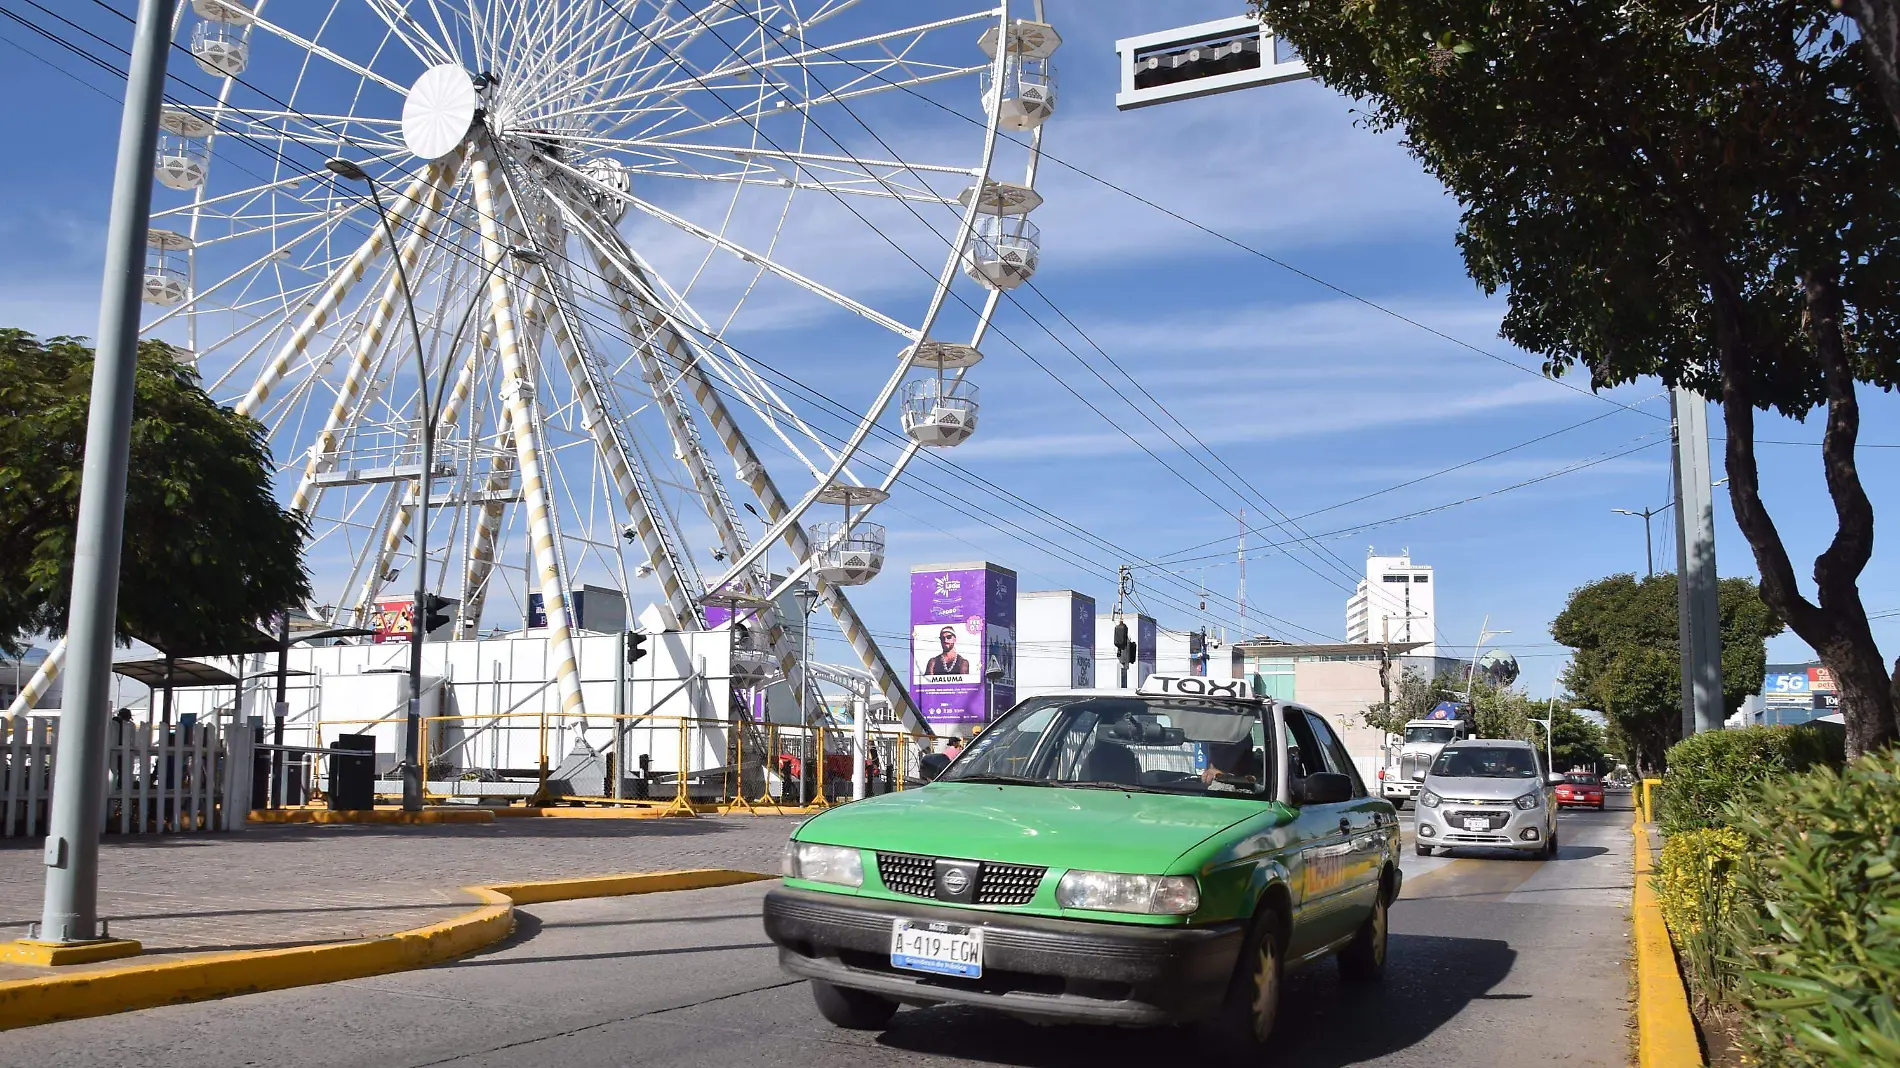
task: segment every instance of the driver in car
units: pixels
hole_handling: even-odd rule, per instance
[[[1260,782],[1258,754],[1249,739],[1228,743],[1207,743],[1208,766],[1201,774],[1202,781],[1211,789],[1227,789],[1250,792],[1259,790]]]

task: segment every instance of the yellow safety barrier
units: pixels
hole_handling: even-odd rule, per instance
[[[426,716],[420,734],[425,782],[505,770],[506,760],[496,756],[486,761],[470,758],[477,738],[499,739],[518,731],[534,731],[535,792],[527,800],[531,806],[568,802],[653,809],[667,815],[724,814],[777,814],[813,811],[850,799],[852,732],[845,728],[770,724],[752,720],[652,715],[589,715],[584,722],[595,732],[606,727],[619,742],[611,753],[609,781],[630,779],[617,747],[624,743],[630,752],[656,756],[670,742],[675,766],[646,776],[647,782],[673,775],[671,796],[622,797],[610,786],[604,795],[564,792],[562,784],[550,781],[551,739],[569,724],[544,711]],[[867,794],[905,790],[916,754],[928,751],[932,739],[879,723],[868,732]],[[432,803],[451,799],[437,790],[425,798]],[[643,749],[632,748],[636,735],[645,735]],[[525,771],[526,751],[514,758]]]

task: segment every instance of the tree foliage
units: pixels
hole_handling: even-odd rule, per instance
[[[1604,710],[1634,751],[1623,755],[1646,767],[1661,767],[1664,752],[1681,738],[1681,687],[1676,576],[1662,573],[1644,580],[1621,573],[1574,590],[1565,608],[1550,625],[1554,639],[1573,650],[1573,659],[1562,680],[1573,698]],[[1765,669],[1765,639],[1781,632],[1782,626],[1762,601],[1757,587],[1746,579],[1728,578],[1718,584],[1725,711],[1732,715],[1759,686]]]
[[[278,505],[272,495],[271,461],[262,425],[215,404],[198,385],[197,375],[162,342],[141,342],[137,367],[116,632],[121,641],[145,637],[175,648],[212,648],[243,636],[259,619],[308,598],[309,582],[300,555],[307,524]],[[61,636],[66,627],[93,358],[80,339],[58,337],[42,341],[23,331],[0,328],[0,647],[15,652],[25,637],[40,630]]]
[[[1867,49],[1848,17],[1823,4],[1762,0],[1574,0],[1255,0],[1255,4],[1325,83],[1363,101],[1369,126],[1403,131],[1407,148],[1457,197],[1463,211],[1458,241],[1470,274],[1487,293],[1509,292],[1502,336],[1541,357],[1552,376],[1581,364],[1597,388],[1655,375],[1721,402],[1731,503],[1756,559],[1766,603],[1827,661],[1841,684],[1851,752],[1900,738],[1896,684],[1873,641],[1857,582],[1873,551],[1873,512],[1856,465],[1857,381],[1890,390],[1900,378],[1900,135],[1869,71]],[[1761,499],[1753,435],[1758,409],[1803,417],[1818,407],[1825,411],[1822,468],[1834,505],[1835,536],[1814,563],[1812,600],[1804,593],[1778,529]]]

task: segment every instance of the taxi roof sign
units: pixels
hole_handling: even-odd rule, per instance
[[[1196,676],[1182,676],[1154,674],[1142,681],[1136,692],[1142,695],[1175,696],[1190,696],[1244,700],[1251,700],[1255,696],[1248,681],[1240,679],[1219,679]]]

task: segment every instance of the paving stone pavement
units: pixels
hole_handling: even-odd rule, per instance
[[[469,885],[627,872],[714,867],[774,873],[796,817],[732,817],[685,819],[514,819],[485,824],[416,826],[304,825],[251,827],[233,834],[109,836],[102,845],[100,911],[114,936],[141,940],[149,957],[234,949],[272,947],[384,934],[444,919],[471,906],[459,888]],[[40,839],[0,839],[0,940],[25,936],[27,923],[38,921],[44,880]],[[54,970],[0,964],[0,980],[54,974]]]

